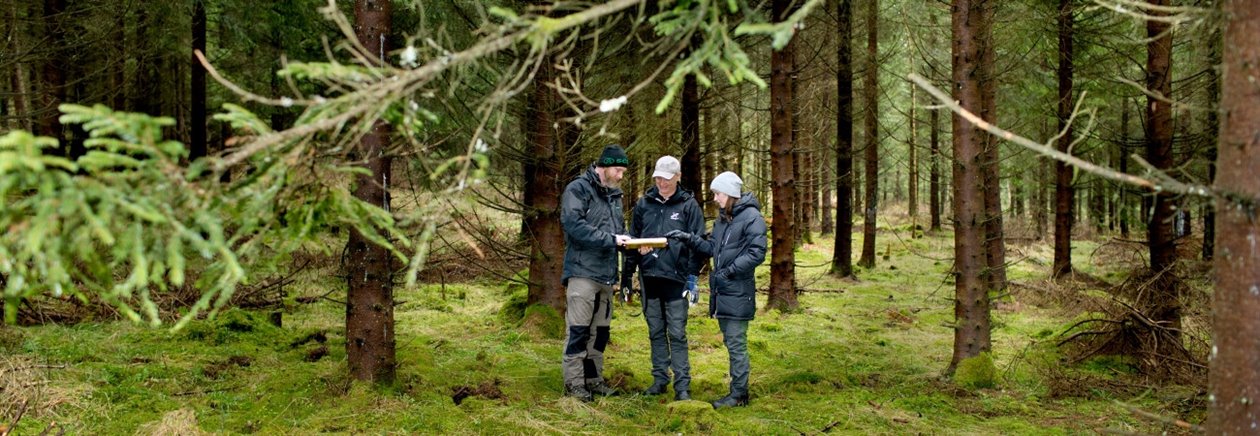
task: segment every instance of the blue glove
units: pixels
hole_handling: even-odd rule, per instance
[[[689,306],[693,306],[698,303],[698,294],[697,275],[688,275],[683,295],[689,302]]]

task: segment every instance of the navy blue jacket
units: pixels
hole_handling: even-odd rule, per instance
[[[767,249],[767,227],[759,209],[760,205],[751,193],[743,193],[734,205],[730,217],[720,215],[714,225],[713,231],[707,240],[701,239],[695,248],[698,252],[713,257],[713,270],[710,275],[710,317],[740,320],[750,320],[754,318],[756,289],[755,280],[755,268],[765,261]]]
[[[668,199],[661,198],[658,187],[652,186],[636,203],[633,210],[630,231],[631,236],[637,238],[661,237],[672,229],[698,235],[704,233],[704,220],[703,211],[695,200],[691,192],[680,188]],[[642,276],[667,279],[684,284],[688,275],[697,275],[702,264],[700,258],[682,242],[670,239],[668,247],[654,249],[646,255],[640,255],[637,250],[627,250],[622,275],[625,284],[638,267]]]
[[[566,286],[570,277],[586,278],[612,286],[618,277],[617,248],[615,234],[625,234],[624,217],[622,211],[622,190],[603,187],[593,164],[586,172],[576,178],[567,185],[561,197],[561,222],[564,230],[566,248],[563,267],[562,282]]]

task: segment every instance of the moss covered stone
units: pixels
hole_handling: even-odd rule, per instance
[[[996,386],[997,371],[990,353],[984,352],[977,356],[965,359],[960,362],[956,370],[955,377],[955,381],[960,387],[971,389],[991,388]]]

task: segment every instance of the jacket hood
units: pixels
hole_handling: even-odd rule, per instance
[[[608,194],[615,194],[623,192],[618,188],[609,188],[602,185],[600,178],[596,171],[596,166],[593,164],[588,167],[587,171],[580,175],[578,178],[586,181],[592,185],[599,193],[607,195]]]
[[[741,214],[745,209],[752,208],[753,210],[760,211],[760,204],[753,194],[750,192],[744,192],[740,198],[736,202],[732,208],[732,218]]]

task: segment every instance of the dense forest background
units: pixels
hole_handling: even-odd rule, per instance
[[[970,390],[975,367],[993,380],[997,350],[993,311],[1034,294],[1058,313],[1052,342],[1065,367],[1115,357],[1147,387],[1187,387],[1191,404],[1162,423],[1217,433],[1253,429],[1260,374],[1255,204],[1257,199],[1254,103],[1258,8],[1245,0],[788,1],[428,2],[393,0],[253,2],[236,1],[0,0],[0,178],[5,334],[22,335],[27,327],[122,319],[197,331],[230,307],[267,309],[277,324],[299,306],[331,299],[344,307],[342,369],[352,379],[396,386],[407,365],[396,355],[395,314],[415,290],[475,281],[514,282],[521,295],[488,297],[525,329],[564,312],[560,270],[564,247],[557,211],[560,190],[610,142],[624,145],[633,162],[624,185],[628,207],[650,183],[653,161],[666,153],[683,161],[684,188],[707,195],[707,181],[722,170],[739,172],[771,221],[772,254],[757,282],[766,289],[764,316],[809,318],[811,294],[869,291],[943,298],[952,350],[934,369],[950,381],[961,367]],[[886,276],[901,255],[944,259],[918,272],[955,292],[900,290]],[[2,396],[0,424],[19,421],[31,399]]]

